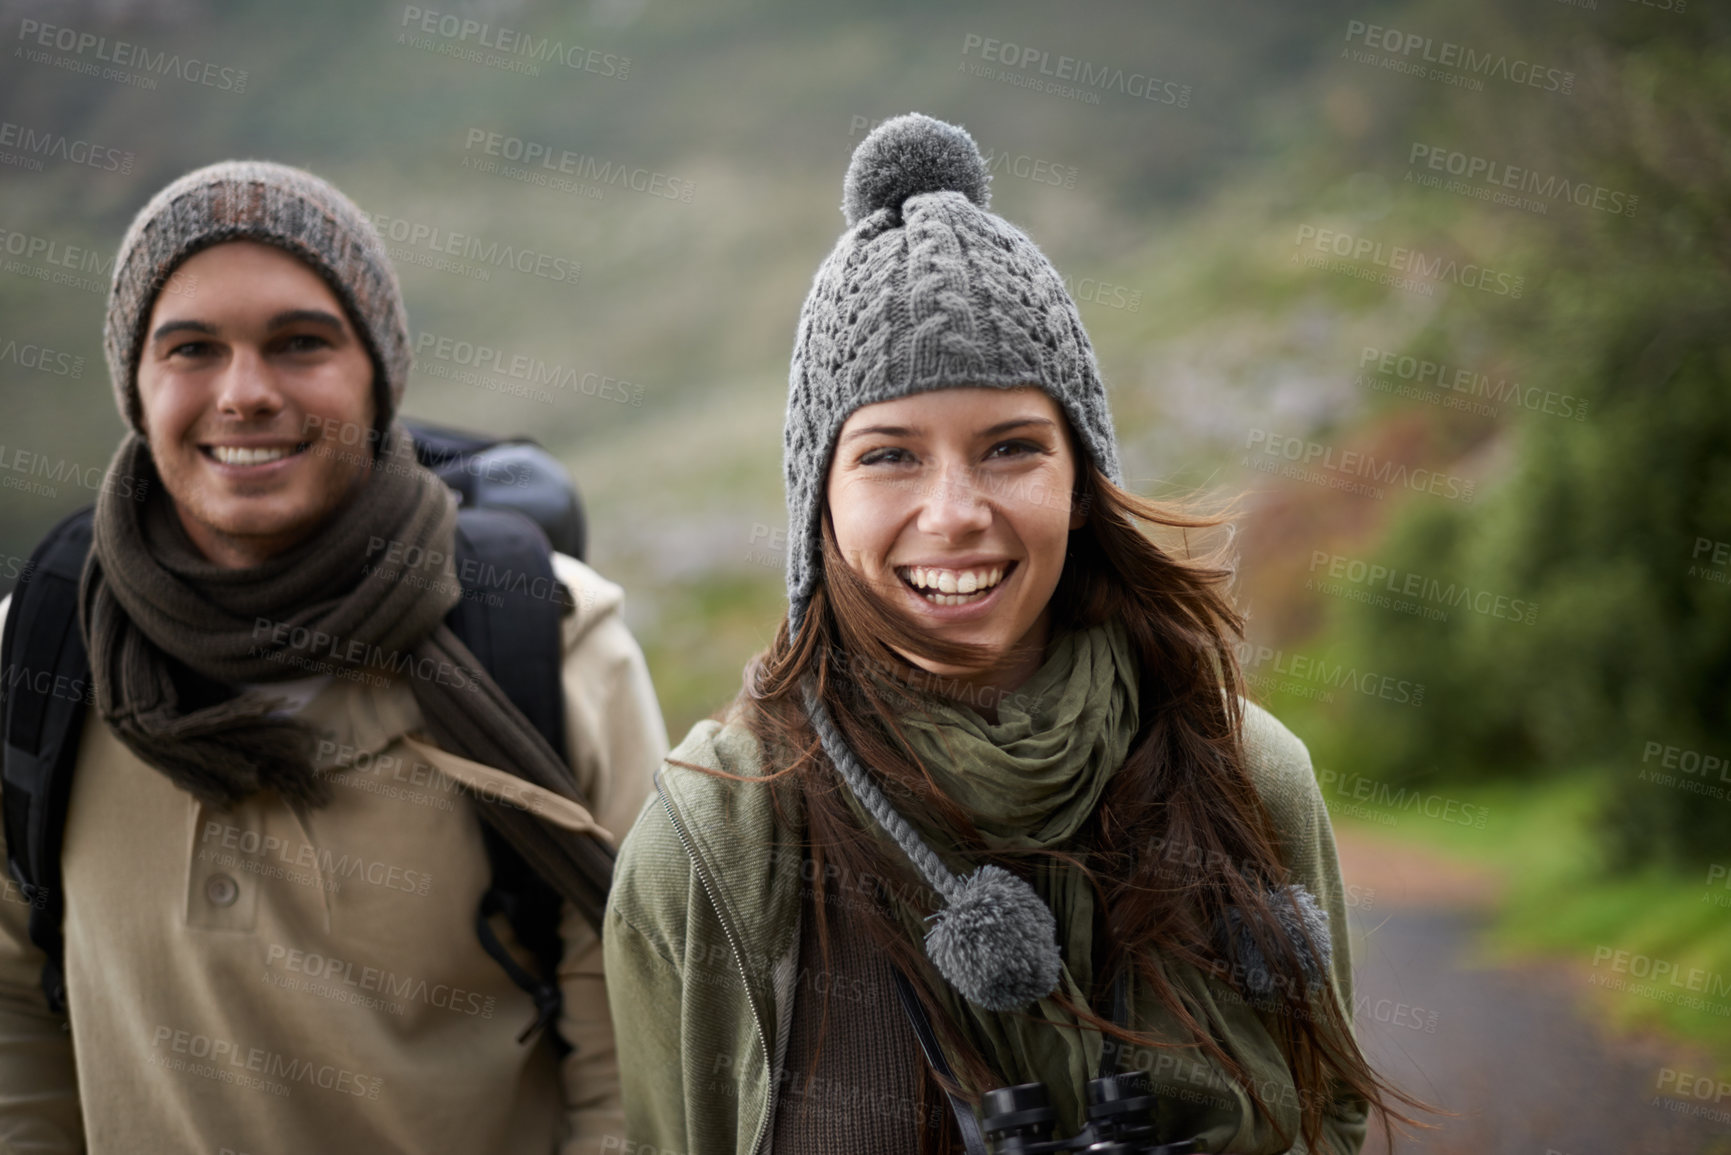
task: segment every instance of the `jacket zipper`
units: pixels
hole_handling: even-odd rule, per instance
[[[658,788],[660,800],[706,894],[714,907],[734,955],[762,1049],[770,1085],[766,1105],[750,1150],[750,1155],[756,1155],[762,1148],[775,1107],[778,1082],[770,1068],[772,1064],[768,1036],[754,998],[749,975],[745,967],[743,952],[733,932],[723,906],[688,838],[666,793]]]

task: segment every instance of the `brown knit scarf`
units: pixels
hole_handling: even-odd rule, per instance
[[[226,808],[259,791],[274,791],[293,806],[322,806],[331,799],[331,784],[313,770],[316,733],[306,722],[272,712],[279,700],[255,690],[236,694],[233,683],[282,681],[317,672],[407,677],[427,728],[440,747],[583,804],[570,769],[442,621],[461,596],[452,557],[457,504],[448,487],[416,461],[409,435],[393,424],[360,491],[307,540],[256,566],[227,570],[204,558],[188,538],[160,482],[146,441],[128,434],[109,467],[109,478],[150,479],[145,502],[118,496],[125,487],[105,483],[96,505],[93,549],[81,578],[80,617],[101,718],[139,758],[209,805]],[[552,826],[512,802],[472,795],[482,818],[500,832],[534,868],[599,929],[612,871],[613,852],[601,839]],[[401,550],[382,566],[380,540]]]

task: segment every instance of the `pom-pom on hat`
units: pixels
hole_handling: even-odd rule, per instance
[[[792,359],[784,441],[789,527],[787,586],[791,630],[797,634],[821,572],[820,518],[830,457],[840,428],[853,412],[866,405],[937,389],[975,386],[1040,388],[1058,402],[1089,460],[1114,482],[1120,481],[1115,434],[1090,342],[1060,276],[1027,235],[989,211],[989,172],[972,137],[959,127],[916,113],[883,122],[857,147],[844,180],[842,209],[849,227],[818,271],[801,313]],[[1030,885],[1001,867],[986,865],[964,878],[955,876],[890,803],[840,733],[811,686],[805,687],[805,709],[828,757],[853,793],[946,904],[933,918],[925,949],[939,972],[964,998],[990,1011],[1017,1010],[1054,990],[1062,969],[1054,917]]]
[[[983,210],[989,207],[989,173],[973,139],[961,128],[916,113],[889,120],[865,139],[855,152],[844,180],[843,214],[851,228],[879,209],[899,210],[909,197],[927,193],[957,191]]]

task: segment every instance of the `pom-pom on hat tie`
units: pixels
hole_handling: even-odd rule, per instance
[[[809,685],[805,689],[805,709],[825,751],[853,794],[905,853],[928,885],[942,896],[946,905],[933,916],[925,943],[927,954],[945,980],[970,1002],[991,1011],[1014,1011],[1052,992],[1060,978],[1062,962],[1056,939],[1056,922],[1050,910],[1026,881],[996,865],[984,865],[963,879],[955,875],[884,796],[837,729],[818,696]]]

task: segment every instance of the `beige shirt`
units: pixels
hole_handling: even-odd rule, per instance
[[[68,1027],[48,1012],[39,987],[41,953],[27,940],[27,905],[9,880],[0,903],[0,1152],[184,1153],[275,1155],[347,1152],[560,1153],[618,1150],[622,1131],[617,1070],[597,937],[584,920],[566,907],[560,1032],[576,1049],[559,1065],[545,1036],[525,1047],[514,1038],[535,1017],[531,1000],[481,948],[473,919],[491,872],[475,807],[459,785],[499,773],[433,748],[409,688],[369,672],[366,681],[331,678],[297,712],[321,731],[318,764],[333,774],[335,802],[301,817],[276,800],[251,799],[231,812],[212,811],[139,760],[88,711],[79,751],[63,851]],[[552,819],[623,835],[652,789],[652,774],[667,750],[664,725],[640,650],[620,617],[621,590],[576,560],[556,554],[554,568],[579,605],[563,623],[565,715],[578,780],[593,816],[569,805]],[[503,919],[494,919],[501,941],[513,941]]]

